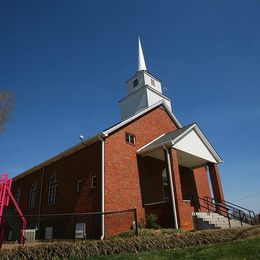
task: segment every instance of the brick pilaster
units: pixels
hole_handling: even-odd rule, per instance
[[[218,168],[217,164],[211,163],[209,163],[209,170],[212,187],[214,198],[216,202],[222,201],[224,200],[224,196],[221,182]]]
[[[192,209],[190,203],[186,201],[183,201],[182,193],[182,189],[180,177],[179,164],[178,166],[177,152],[175,149],[171,149],[170,151],[171,165],[172,176],[175,195],[175,197],[176,209],[178,218],[179,228],[186,230],[189,230],[193,228],[192,213]]]

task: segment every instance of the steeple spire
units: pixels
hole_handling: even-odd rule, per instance
[[[138,71],[146,71],[146,66],[143,52],[141,44],[140,38],[138,35]]]

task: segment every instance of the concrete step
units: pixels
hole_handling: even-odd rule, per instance
[[[233,227],[241,227],[241,223],[239,220],[233,219],[228,220],[228,218],[217,213],[194,212],[193,215],[194,227],[197,229],[214,229],[219,228],[223,229]],[[246,223],[242,223],[242,226],[250,226],[250,225]]]

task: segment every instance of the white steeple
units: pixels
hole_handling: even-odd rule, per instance
[[[144,56],[141,44],[140,38],[138,35],[138,48],[139,46],[138,51],[138,71],[145,71],[147,70],[146,67]]]
[[[163,95],[162,90],[161,81],[147,71],[143,53],[141,44],[140,37],[138,37],[138,71],[130,79],[126,81],[127,96],[119,101],[121,109],[121,119],[125,120],[130,117],[161,101],[165,102],[171,111],[171,100],[167,97]]]

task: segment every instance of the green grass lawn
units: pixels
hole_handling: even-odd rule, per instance
[[[234,259],[249,259],[260,260],[260,237],[256,237],[256,238],[225,243],[209,246],[199,246],[190,248],[182,249],[171,250],[159,251],[154,251],[146,252],[135,254],[115,255],[111,256],[100,256],[88,258],[86,259],[122,259],[126,260],[131,259],[165,259],[195,259],[199,260],[203,259],[207,260],[216,259],[227,259],[225,260]]]

